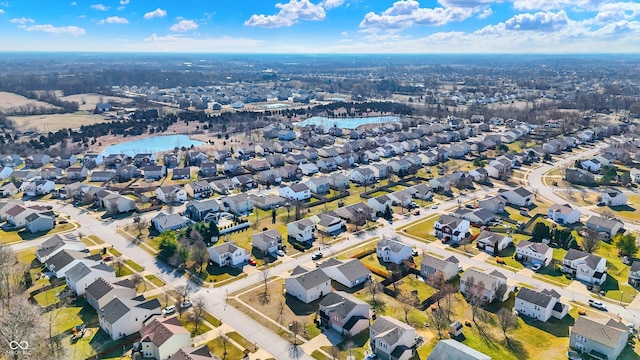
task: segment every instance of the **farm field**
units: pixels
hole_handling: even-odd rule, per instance
[[[0,110],[6,111],[12,108],[16,108],[25,105],[32,105],[38,107],[43,107],[55,109],[57,107],[51,104],[44,102],[27,98],[23,96],[14,93],[6,92],[0,92]]]
[[[67,101],[72,101],[78,102],[79,106],[79,110],[92,111],[100,101],[101,97],[105,103],[118,103],[125,104],[130,103],[134,100],[124,97],[108,96],[101,95],[99,94],[88,93],[84,94],[77,94],[66,96],[61,97],[62,100]]]
[[[36,129],[37,131],[52,132],[65,128],[69,128],[73,129],[78,128],[83,125],[90,125],[104,122],[106,121],[105,117],[98,115],[94,115],[87,112],[79,112],[74,114],[54,114],[42,115],[12,116],[8,118],[15,122],[17,128],[25,130],[32,129]]]

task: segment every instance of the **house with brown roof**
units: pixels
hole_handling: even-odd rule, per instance
[[[190,347],[191,343],[191,339],[189,331],[183,327],[179,319],[175,316],[165,318],[155,317],[150,319],[140,331],[141,338],[140,343],[140,351],[145,358],[152,358],[158,360],[166,360],[182,348]]]

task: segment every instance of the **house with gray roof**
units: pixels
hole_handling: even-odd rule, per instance
[[[413,250],[409,245],[404,244],[399,241],[395,239],[391,239],[383,238],[377,243],[376,248],[376,254],[381,262],[389,262],[397,264],[400,264],[404,261],[412,258],[412,254]]]
[[[310,199],[311,195],[311,191],[307,185],[303,183],[295,183],[290,185],[280,185],[278,189],[279,196],[292,200],[305,200]]]
[[[332,328],[343,335],[349,336],[353,336],[360,333],[369,327],[369,304],[345,292],[339,291],[333,291],[326,295],[319,303],[318,310],[318,314],[320,321],[320,326],[327,328]]]
[[[509,235],[510,234],[496,233],[487,230],[483,230],[476,239],[476,242],[478,249],[483,250],[489,253],[489,254],[496,255],[503,250],[510,246],[513,246],[514,243],[512,239]]]
[[[147,320],[153,316],[157,315],[161,315],[161,306],[160,301],[156,298],[147,301],[143,296],[139,296],[131,299],[121,298],[113,298],[98,311],[98,315],[100,328],[108,334],[112,340],[117,340],[121,338],[135,333],[141,330]]]
[[[434,234],[437,238],[445,240],[451,240],[455,242],[459,242],[468,236],[469,232],[470,222],[467,220],[448,215],[441,215],[439,219],[434,223]]]
[[[445,339],[437,341],[438,342],[426,360],[491,360],[491,357],[472,348],[454,339]]]
[[[454,211],[454,216],[464,219],[468,220],[470,223],[478,225],[485,225],[494,219],[495,215],[492,211],[482,208],[473,209],[463,208],[459,208]]]
[[[445,281],[449,281],[456,277],[459,272],[459,260],[453,255],[445,259],[429,254],[424,254],[420,264],[420,272],[424,279],[428,279],[432,277],[437,273],[441,273]]]
[[[54,228],[55,224],[54,216],[49,216],[42,213],[37,212],[33,212],[25,217],[25,227],[30,233],[46,232]]]
[[[505,198],[507,202],[507,204],[511,204],[517,206],[528,206],[532,204],[532,193],[528,190],[522,187],[519,187],[511,190],[501,189],[498,191],[499,195]]]
[[[65,279],[67,285],[76,295],[80,296],[84,295],[87,287],[99,278],[108,279],[106,278],[116,279],[116,274],[115,269],[111,266],[101,263],[91,266],[89,266],[81,261],[66,272]]]
[[[463,274],[460,280],[460,291],[463,295],[468,296],[472,294],[481,298],[487,304],[492,302],[495,300],[503,301],[508,297],[509,293],[506,289],[506,283],[507,277],[497,270],[484,272],[474,268],[468,268]],[[502,299],[498,297],[502,295]]]
[[[369,278],[371,274],[370,270],[365,267],[360,261],[359,259],[352,259],[343,261],[335,258],[331,258],[321,263],[319,267],[333,280],[349,288],[364,284]]]
[[[543,243],[539,243],[533,242],[526,240],[521,240],[516,247],[516,259],[522,262],[535,264],[539,264],[543,266],[548,266],[552,260],[553,256],[553,249],[547,245]]]
[[[86,250],[86,246],[79,240],[72,236],[63,236],[56,234],[51,237],[40,244],[37,249],[35,255],[37,260],[43,263],[50,258],[55,255],[59,252],[63,250],[70,250],[81,251]]]
[[[331,292],[331,279],[326,275],[322,269],[318,268],[311,270],[305,268],[301,266],[297,266],[292,272],[289,277],[285,279],[285,283],[286,293],[299,300],[307,304],[316,300]]]
[[[411,358],[415,355],[416,335],[416,329],[405,323],[388,316],[380,316],[370,325],[370,343],[372,351],[381,359],[388,359],[407,360]]]
[[[627,345],[629,337],[629,329],[623,324],[615,320],[608,318],[593,318],[580,315],[571,329],[570,338],[570,347],[587,354],[597,359],[610,360],[617,359]]]
[[[162,211],[161,211],[152,219],[152,223],[156,229],[160,232],[167,230],[177,230],[182,228],[187,227],[192,224],[191,220],[185,217],[178,214],[168,214]]]
[[[316,230],[330,236],[335,236],[339,234],[345,230],[346,221],[340,218],[341,217],[334,216],[328,213],[320,213],[322,214],[311,216],[309,219],[313,221],[316,225]]]
[[[220,204],[216,200],[210,199],[208,200],[197,200],[191,201],[186,204],[186,208],[184,213],[186,217],[193,221],[204,221],[210,219],[212,219],[214,214],[220,212]]]
[[[206,344],[196,348],[194,347],[188,347],[182,348],[172,355],[170,356],[168,360],[220,360],[219,357],[211,353],[208,346]]]
[[[235,242],[231,241],[232,242],[227,242],[208,248],[210,259],[216,264],[221,267],[228,266],[238,266],[238,265],[248,261],[250,256],[249,252],[245,249],[237,245]]]
[[[539,291],[523,287],[517,294],[515,299],[514,310],[518,312],[518,314],[530,317],[537,320],[545,322],[553,316],[554,318],[561,319],[568,313],[569,306],[560,302],[560,294],[553,290],[544,289]]]
[[[270,229],[265,231],[252,235],[251,242],[252,246],[260,251],[264,254],[274,254],[282,245],[282,236],[276,229]]]
[[[316,229],[315,223],[309,219],[302,219],[297,221],[293,222],[287,224],[287,235],[289,240],[293,240],[299,242],[312,242],[315,238],[314,234]]]
[[[327,194],[330,192],[331,184],[329,177],[313,177],[304,183],[309,189],[312,193],[317,194]]]
[[[67,271],[68,271],[79,263],[84,263],[89,267],[97,265],[101,262],[102,259],[100,254],[92,255],[89,252],[72,250],[62,250],[44,262],[48,271],[52,272],[56,277],[60,279],[65,277]]]
[[[193,181],[185,185],[184,189],[187,195],[193,198],[206,198],[211,196],[212,192],[211,185],[205,180],[200,180],[198,181]]]
[[[103,308],[112,298],[132,298],[136,296],[136,287],[131,280],[127,279],[121,280],[117,278],[98,278],[87,286],[85,290],[85,297],[88,303],[97,311]]]
[[[607,274],[606,259],[590,253],[575,249],[569,249],[562,262],[562,272],[568,273],[576,277],[577,280],[586,282],[592,284],[602,284],[606,280]]]

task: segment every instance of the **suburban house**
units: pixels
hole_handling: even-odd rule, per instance
[[[258,249],[264,254],[272,254],[276,252],[282,245],[282,236],[276,229],[271,229],[252,235],[251,242],[253,247]]]
[[[518,187],[518,188],[510,190],[500,189],[498,194],[506,199],[507,204],[511,204],[517,206],[522,206],[526,207],[532,204],[532,193],[528,190],[522,187]]]
[[[602,165],[598,159],[596,158],[592,158],[594,159],[589,159],[581,161],[580,164],[581,168],[588,171],[596,173],[600,171]]]
[[[25,218],[25,228],[32,233],[45,232],[50,230],[54,228],[55,224],[55,220],[53,216],[49,216],[38,212],[33,212]]]
[[[636,183],[640,183],[640,169],[634,168],[633,167],[630,171],[630,175],[632,179],[632,181]]]
[[[437,273],[441,273],[445,281],[449,281],[459,274],[459,260],[453,255],[445,259],[429,254],[425,254],[420,264],[420,273],[423,278],[428,279]]]
[[[252,175],[239,175],[234,177],[230,180],[233,182],[234,186],[242,191],[244,191],[255,188],[258,186],[258,182],[256,181]]]
[[[411,246],[402,243],[396,240],[383,238],[377,243],[376,248],[376,254],[381,262],[389,262],[397,264],[400,264],[404,261],[412,258],[412,254],[413,250]]]
[[[152,165],[150,165],[143,168],[142,168],[144,175],[144,179],[147,180],[158,180],[166,176],[167,172],[166,173],[166,168],[164,165],[160,166]]]
[[[136,205],[134,200],[128,197],[112,191],[105,190],[104,192],[100,192],[94,195],[95,203],[100,207],[106,209],[107,212],[112,215],[118,213],[124,213],[132,211],[136,209]]]
[[[16,228],[21,228],[26,226],[26,217],[33,213],[33,210],[24,207],[20,205],[13,205],[6,210],[5,214],[5,218],[6,222]]]
[[[113,170],[107,170],[101,171],[93,170],[91,173],[90,177],[90,181],[93,182],[107,182],[115,178],[116,174],[117,173]]]
[[[191,201],[186,204],[186,208],[184,213],[186,217],[193,221],[204,221],[210,219],[212,215],[220,211],[220,206],[216,200],[210,199],[212,200],[199,200]]]
[[[207,345],[203,345],[197,348],[191,347],[185,347],[178,350],[178,351],[168,358],[168,360],[219,360],[219,358],[211,353]]]
[[[571,224],[576,223],[580,221],[581,213],[577,210],[570,207],[572,206],[566,205],[553,204],[548,210],[548,218],[559,224]]]
[[[340,173],[334,173],[329,176],[330,185],[332,189],[344,189],[349,188],[350,184],[349,181],[350,181],[349,177]]]
[[[590,254],[586,252],[574,249],[569,249],[563,260],[561,270],[576,277],[577,280],[586,282],[592,284],[602,284],[606,280],[607,274],[606,259],[596,255]]]
[[[98,315],[100,328],[108,334],[113,341],[140,331],[144,325],[145,321],[155,315],[161,315],[161,304],[157,298],[146,301],[142,295],[131,299],[123,298],[114,298],[98,311]]]
[[[464,219],[468,220],[472,224],[476,226],[486,225],[494,219],[495,214],[489,210],[482,208],[473,209],[463,208],[459,208],[454,211],[454,216]]]
[[[241,193],[233,196],[223,197],[220,201],[227,211],[239,215],[250,213],[253,209],[253,202],[250,196],[245,193]]]
[[[329,177],[313,177],[304,183],[309,189],[312,193],[317,194],[327,194],[330,192],[331,184]]]
[[[332,328],[343,335],[349,336],[353,336],[360,333],[369,327],[369,304],[345,292],[337,291],[329,292],[319,303],[318,314],[320,321],[320,326],[327,328]]]
[[[305,200],[310,199],[311,195],[310,190],[308,186],[302,183],[295,183],[288,186],[284,185],[280,185],[278,189],[279,193],[279,196],[293,200]]]
[[[84,180],[88,175],[88,170],[86,167],[82,166],[71,166],[66,169],[67,178],[70,180]]]
[[[589,185],[593,186],[597,184],[594,175],[587,171],[582,169],[574,168],[569,168],[565,170],[564,179],[568,182],[573,183],[571,184]]]
[[[103,263],[91,266],[89,266],[82,262],[81,261],[67,271],[65,275],[65,280],[67,285],[76,295],[80,296],[84,295],[87,287],[100,277],[105,279],[109,278],[116,279],[116,273],[114,268]]]
[[[19,193],[22,185],[20,182],[8,182],[1,186],[0,187],[0,196],[3,197],[10,197]]]
[[[352,288],[358,285],[365,283],[371,274],[370,270],[365,267],[360,261],[359,259],[353,259],[342,261],[335,258],[331,258],[318,265],[325,273],[328,276],[333,280],[349,288]]]
[[[628,198],[626,194],[614,189],[609,189],[600,193],[601,198],[601,202],[608,206],[620,206],[627,205]]]
[[[66,272],[79,263],[84,263],[90,267],[100,264],[102,259],[100,254],[92,255],[88,252],[72,250],[62,250],[44,262],[48,271],[52,272],[54,276],[60,279],[65,277]]]
[[[86,287],[85,292],[85,297],[87,301],[96,311],[100,311],[112,298],[132,298],[136,296],[136,285],[129,279],[122,280],[115,278],[98,278]]]
[[[499,254],[503,250],[510,246],[513,246],[514,243],[512,239],[509,234],[495,233],[487,230],[483,230],[476,239],[478,249],[484,250],[490,254],[495,255]]]
[[[158,187],[155,192],[158,200],[164,202],[162,203],[167,203],[182,202],[187,200],[187,194],[185,190],[178,186],[174,185],[170,185],[168,186]]]
[[[571,329],[569,346],[573,349],[583,352],[597,359],[608,360],[612,360],[617,359],[627,345],[629,337],[629,329],[624,324],[609,318],[592,318],[580,315]]]
[[[226,266],[236,266],[243,263],[248,261],[250,256],[247,250],[243,248],[238,246],[235,242],[227,242],[208,248],[208,249],[211,260],[219,266],[221,267]]]
[[[508,296],[508,292],[506,288],[506,282],[507,278],[500,272],[496,270],[489,272],[482,272],[474,268],[468,268],[463,274],[460,280],[460,292],[466,296],[478,296],[487,304],[492,302],[495,300],[503,301]],[[499,295],[503,297],[502,299],[498,299]],[[504,294],[500,293],[504,290]]]
[[[148,153],[140,153],[133,156],[133,162],[135,166],[140,168],[148,166],[155,165],[156,159],[154,154]]]
[[[187,227],[193,223],[190,219],[178,214],[168,214],[161,210],[151,221],[154,226],[154,228],[160,232],[167,230],[178,230],[182,228]]]
[[[610,238],[614,236],[623,228],[624,224],[620,221],[616,219],[607,219],[603,217],[594,215],[588,219],[586,223],[586,227],[593,229],[599,232],[606,234]]]
[[[334,236],[340,233],[345,230],[346,221],[338,217],[325,213],[320,213],[322,214],[311,216],[309,219],[313,221],[316,225],[316,230],[321,233],[329,235]]]
[[[34,196],[45,195],[51,193],[55,188],[55,182],[48,180],[33,180],[29,181],[26,181],[22,184],[21,189],[25,195],[30,196]]]
[[[435,347],[427,358],[427,360],[444,360],[491,360],[491,357],[480,352],[454,339],[445,339],[443,340],[439,340]]]
[[[207,181],[203,180],[191,182],[185,185],[184,189],[187,195],[193,198],[206,198],[212,195],[212,191],[211,186]]]
[[[543,243],[539,243],[533,242],[526,240],[521,240],[516,247],[516,260],[527,263],[540,264],[544,267],[544,266],[548,266],[552,259],[553,255],[553,249],[547,245]]]
[[[191,346],[191,335],[189,331],[182,326],[180,319],[175,316],[165,318],[159,317],[155,317],[149,320],[140,331],[141,338],[140,342],[141,352],[145,358],[152,358],[156,360],[166,360],[182,348]]]
[[[412,326],[388,316],[379,316],[370,326],[370,341],[371,349],[377,356],[380,360],[407,360],[415,356],[416,331]]]
[[[283,206],[290,200],[284,198],[277,195],[261,194],[257,195],[253,194],[249,194],[250,197],[253,203],[254,207],[258,208],[262,210],[269,210]]]
[[[287,224],[287,231],[289,240],[294,240],[300,242],[306,242],[313,241],[314,237],[314,233],[316,228],[315,224],[312,220],[308,219],[302,219],[297,221],[293,222]]]
[[[172,170],[172,174],[171,179],[174,180],[179,180],[190,179],[191,177],[191,171],[190,167],[185,167],[187,168],[175,168]]]
[[[560,302],[560,294],[553,290],[549,290],[545,289],[538,291],[523,287],[517,294],[515,299],[514,310],[517,311],[519,315],[524,315],[540,321],[546,322],[549,318],[553,317],[561,320],[568,312],[569,306]]]
[[[468,236],[469,232],[470,222],[467,220],[448,215],[441,215],[439,219],[434,224],[434,235],[438,238],[444,241],[450,240],[455,242],[459,242]]]
[[[495,196],[487,198],[478,201],[478,207],[486,209],[490,211],[495,214],[503,213],[505,211],[506,199],[500,196]]]
[[[291,276],[285,279],[285,283],[286,293],[307,304],[318,299],[331,292],[331,279],[319,268],[311,270],[305,268],[301,266],[298,266],[292,270]]]
[[[369,198],[367,201],[367,205],[374,210],[375,210],[378,215],[382,215],[385,214],[387,208],[391,209],[392,201],[387,194]]]
[[[174,168],[178,166],[180,164],[181,160],[181,153],[176,151],[177,152],[169,152],[163,155],[163,164],[168,168]],[[189,162],[191,158],[189,157],[187,159],[187,165],[192,165],[188,163]],[[187,156],[190,156],[192,152],[189,152]]]
[[[629,275],[628,278],[628,283],[632,286],[637,289],[640,287],[640,261],[634,261],[630,269]]]
[[[234,185],[232,181],[228,179],[222,179],[220,180],[215,180],[209,183],[212,189],[212,190],[222,195],[226,195],[227,194],[233,189],[234,189]]]
[[[36,258],[39,262],[43,263],[53,256],[59,252],[63,250],[70,250],[81,251],[86,250],[86,246],[80,241],[72,237],[70,238],[66,238],[56,234],[40,244],[35,254]]]

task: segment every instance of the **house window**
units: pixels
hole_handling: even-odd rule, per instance
[[[576,339],[581,342],[586,343],[588,342],[588,339],[587,338],[580,335],[576,335]]]

